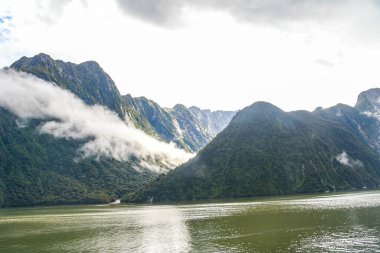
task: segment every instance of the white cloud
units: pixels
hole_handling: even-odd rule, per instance
[[[363,163],[359,160],[355,160],[348,155],[344,150],[343,152],[337,155],[336,157],[337,161],[346,166],[354,168],[357,167],[363,167]]]
[[[158,141],[124,122],[114,113],[101,106],[89,106],[85,104],[78,98],[68,91],[30,75],[10,70],[0,70],[0,106],[7,109],[22,119],[39,119],[43,120],[38,129],[40,133],[50,134],[57,138],[63,138],[88,141],[79,149],[80,154],[86,157],[94,157],[98,158],[102,156],[110,157],[120,161],[128,161],[132,155],[142,160],[141,165],[153,170],[160,170],[164,168],[157,166],[156,162],[161,163],[166,167],[172,168],[188,160],[192,155],[175,147],[174,143],[168,144]]]
[[[143,1],[137,0],[117,0],[120,7],[128,14],[157,25],[171,26],[182,22],[187,9],[206,10],[213,10],[227,12],[236,19],[254,23],[265,23],[271,25],[286,22],[312,21],[317,20],[324,23],[328,19],[343,17],[356,9],[358,13],[358,6],[355,1],[345,0],[326,1],[320,0],[309,1],[289,0],[237,0],[233,1],[227,0],[147,0]],[[361,4],[375,6],[371,1],[361,1]]]
[[[188,106],[195,105],[203,108],[233,110],[240,109],[259,100],[269,101],[286,110],[305,109],[311,110],[318,106],[328,107],[337,103],[354,104],[357,96],[361,91],[380,85],[378,70],[380,62],[379,33],[379,8],[374,1],[307,1],[245,0],[229,1],[197,0],[193,1],[181,0],[134,1],[126,0],[118,4],[114,1],[87,1],[85,5],[80,1],[65,1],[65,5],[59,6],[53,1],[0,0],[1,12],[13,16],[7,41],[0,42],[0,66],[8,65],[22,56],[31,56],[44,51],[54,58],[78,63],[89,60],[96,60],[112,77],[122,93],[148,97],[169,108],[179,102]],[[168,21],[174,29],[166,29]],[[184,25],[174,25],[178,21]]]

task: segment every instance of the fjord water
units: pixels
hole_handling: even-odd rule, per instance
[[[232,202],[181,205],[117,206],[110,205],[11,209],[0,210],[0,252],[162,252],[380,252],[380,191],[372,191],[343,194],[261,199]]]

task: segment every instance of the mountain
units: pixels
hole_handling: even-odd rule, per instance
[[[355,108],[363,112],[378,112],[380,108],[379,93],[380,95],[380,88],[374,88],[363,92],[359,94]]]
[[[137,127],[143,130],[147,133],[157,138],[166,142],[174,142],[179,147],[191,152],[196,152],[200,150],[218,134],[222,129],[226,127],[236,112],[234,111],[217,111],[213,112],[209,110],[202,110],[197,107],[192,107],[188,108],[182,104],[178,104],[171,108],[163,108],[153,101],[143,97],[133,97],[129,94],[122,97],[125,103],[127,115],[135,125]],[[203,115],[207,115],[206,118],[202,118]],[[197,112],[193,109],[197,108]]]
[[[359,110],[362,114],[374,120],[369,124],[365,124],[365,133],[371,144],[380,154],[380,130],[379,132],[380,126],[380,91],[379,87],[374,89],[371,89],[367,91],[362,92],[359,96],[355,108]]]
[[[209,135],[214,137],[220,132],[228,125],[232,118],[236,113],[235,111],[222,111],[218,110],[216,111],[212,111],[207,109],[203,110],[195,106],[193,106],[187,109],[193,114],[193,115],[200,123],[201,126],[208,134]]]
[[[172,108],[163,108],[153,101],[143,97],[139,97],[133,98],[130,94],[123,96],[123,97],[127,110],[128,117],[147,133],[157,138],[166,142],[174,142],[178,146],[190,152],[197,152],[207,144],[218,132],[209,133],[207,126],[203,127],[200,122],[191,111],[183,105],[178,104]],[[216,117],[212,123],[222,128],[225,127],[236,112],[222,111],[221,113],[226,115],[225,118],[230,120],[218,122]]]
[[[312,112],[305,111],[285,112],[270,103],[258,102],[238,112],[231,121],[229,125],[198,153],[196,157],[165,175],[160,176],[149,186],[130,197],[129,201],[139,201],[143,202],[150,198],[156,201],[175,201],[220,198],[245,197],[331,191],[358,188],[377,187],[380,183],[380,156],[377,148],[379,143],[378,134],[380,133],[378,111],[380,94],[379,90],[363,92],[359,97],[358,103],[355,107],[339,104],[333,107],[325,109],[319,108]]]
[[[65,89],[67,89],[79,97],[86,103],[90,105],[97,104],[103,105],[115,112],[123,119],[128,118],[134,126],[142,130],[148,134],[166,142],[174,142],[179,147],[191,152],[197,152],[202,148],[227,125],[236,112],[232,111],[218,111],[202,110],[196,107],[187,108],[182,105],[177,105],[172,109],[163,108],[155,102],[144,97],[133,97],[129,95],[122,96],[110,76],[95,61],[90,61],[78,64],[56,60],[45,54],[39,54],[31,58],[23,57],[11,65],[10,68],[32,74],[46,81],[52,82]]]
[[[156,177],[157,172],[142,168],[135,169],[140,164],[132,160],[128,162],[122,162],[109,158],[94,159],[93,157],[77,160],[79,149],[88,139],[76,140],[69,138],[57,138],[47,134],[41,134],[38,129],[45,120],[30,120],[25,122],[3,108],[0,108],[0,207],[63,204],[94,203],[107,203],[135,190]],[[121,96],[111,78],[95,62],[88,62],[77,65],[54,60],[43,53],[32,58],[24,57],[12,64],[11,68],[30,73],[72,92],[88,104],[97,104],[104,105],[122,117],[125,113]]]
[[[193,107],[188,108],[181,104],[177,104],[171,109],[165,109],[172,114],[175,121],[175,125],[178,126],[178,132],[179,134],[177,138],[185,143],[191,150],[198,151],[200,150],[208,143],[222,130],[226,127],[236,112],[232,111],[217,111],[203,110],[197,107],[191,106]]]
[[[136,170],[132,162],[120,162],[113,159],[104,158],[97,160],[89,158],[78,161],[74,159],[77,155],[77,151],[83,142],[66,139],[58,139],[46,134],[39,134],[36,130],[41,121],[33,120],[26,125],[21,125],[18,118],[0,107],[0,207],[40,205],[91,203],[107,203],[137,189],[157,176],[154,172],[147,170]]]
[[[76,64],[59,60],[54,60],[48,55],[42,53],[30,58],[23,57],[11,65],[10,68],[20,71],[32,74],[42,79],[53,83],[65,89],[69,90],[83,100],[87,104],[91,105],[98,104],[103,105],[116,112],[121,118],[126,114],[122,104],[122,98],[115,84],[109,75],[94,61],[88,61],[80,64]]]
[[[0,106],[0,207],[63,204],[94,203],[106,203],[131,193],[157,177],[158,172],[143,168],[135,159],[125,162],[103,157],[99,159],[89,158],[77,160],[78,150],[88,139],[82,140],[77,140],[70,138],[56,138],[48,134],[41,134],[38,129],[45,120],[30,120],[26,122]],[[114,112],[122,119],[129,121],[138,128],[158,139],[168,142],[175,142],[179,147],[193,152],[198,150],[206,144],[212,137],[204,134],[199,122],[192,115],[186,107],[182,108],[190,119],[183,118],[185,114],[177,113],[182,117],[177,120],[175,110],[162,108],[156,103],[143,97],[135,98],[129,95],[122,96],[111,78],[96,62],[92,61],[76,64],[53,59],[45,54],[40,54],[30,58],[23,57],[11,65],[10,69],[29,73],[60,87],[70,91],[89,105],[102,105]],[[213,123],[221,127],[227,125],[227,121],[219,123]],[[197,138],[199,145],[191,145],[195,141],[191,138]],[[187,129],[192,129],[191,135],[187,133]]]

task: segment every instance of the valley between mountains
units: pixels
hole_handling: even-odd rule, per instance
[[[328,108],[317,108],[313,111],[299,111],[287,112],[267,102],[256,102],[238,111],[212,111],[178,104],[171,108],[164,108],[152,100],[127,94],[121,95],[111,77],[95,62],[91,61],[78,64],[56,60],[45,54],[40,54],[30,58],[23,57],[0,72],[0,207],[44,205],[97,203],[108,203],[117,199],[130,202],[187,201],[205,199],[248,197],[347,190],[379,187],[380,180],[380,88],[363,91],[359,96],[355,106],[341,104]]]

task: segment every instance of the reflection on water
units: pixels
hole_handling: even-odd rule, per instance
[[[138,218],[139,224],[142,228],[141,245],[140,249],[145,252],[186,252],[190,250],[190,236],[180,210],[177,208],[169,207],[171,208],[155,208],[152,213],[150,209]]]
[[[65,213],[66,210],[73,211],[66,207],[61,209],[53,208],[48,209],[55,214],[38,214],[37,209],[25,209],[16,216],[12,216],[12,210],[4,210],[2,216],[0,212],[0,253],[4,248],[9,252],[132,252],[188,252],[190,248],[190,236],[183,216],[179,208],[171,206],[124,207],[114,208],[97,206],[91,210],[78,207],[70,207],[78,212],[69,214]],[[30,210],[36,213],[32,215],[28,214]],[[45,212],[47,209],[39,209]]]
[[[154,252],[333,252],[380,252],[380,191],[348,194],[298,197],[237,202],[183,205],[123,206],[91,206],[18,209],[0,210],[0,252]]]
[[[102,213],[92,216],[88,219],[87,217],[82,217],[82,222],[77,224],[79,229],[92,224],[85,229],[88,231],[95,230],[91,235],[84,238],[80,238],[77,243],[58,248],[52,248],[56,251],[70,251],[109,252],[188,252],[190,249],[190,238],[188,230],[181,213],[178,208],[171,206],[149,206],[151,207],[133,208],[122,208],[120,210]]]
[[[321,196],[313,198],[309,198],[296,200],[292,200],[289,204],[295,207],[300,208],[329,209],[340,209],[344,208],[348,209],[352,208],[371,207],[378,207],[380,204],[380,194],[373,192],[367,193],[358,193],[337,195]],[[280,204],[283,204],[283,201],[279,201]]]
[[[363,252],[380,252],[380,247],[379,249],[380,241],[379,234],[376,230],[360,226],[344,232],[338,232],[320,236],[310,237],[306,238],[299,243],[296,248],[298,252]]]

